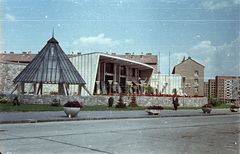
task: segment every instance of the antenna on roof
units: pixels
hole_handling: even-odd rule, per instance
[[[54,28],[53,26],[52,36],[54,39]]]

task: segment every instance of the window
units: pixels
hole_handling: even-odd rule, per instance
[[[114,67],[113,63],[106,63],[106,72],[109,73],[113,73],[114,72],[113,69],[114,71]]]
[[[135,68],[132,68],[132,76],[135,76]]]
[[[198,92],[198,87],[194,87],[195,92]]]
[[[198,71],[194,71],[194,75],[197,76],[198,76]]]
[[[198,79],[194,79],[194,83],[197,84],[198,84]]]
[[[121,66],[120,69],[120,74],[122,75],[126,75],[126,70],[125,66]]]

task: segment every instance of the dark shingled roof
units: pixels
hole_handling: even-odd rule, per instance
[[[75,84],[79,84],[83,85],[86,84],[85,82],[74,66],[59,45],[57,40],[53,37],[52,37],[43,48],[36,56],[26,67],[13,81],[14,82],[25,82],[29,83],[32,82],[41,83],[39,82],[46,83],[62,83]]]

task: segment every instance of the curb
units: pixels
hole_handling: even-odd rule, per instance
[[[206,116],[213,116],[230,115],[235,115],[240,114],[240,113],[225,113],[223,114],[211,114],[193,115],[171,115],[167,116],[155,115],[150,116],[134,117],[112,117],[94,118],[75,118],[57,119],[50,119],[42,120],[30,119],[15,121],[0,121],[0,124],[10,124],[27,123],[35,123],[52,122],[58,122],[75,121],[79,121],[96,120],[106,120],[123,119],[135,119],[152,118],[163,118],[180,117],[189,117]]]

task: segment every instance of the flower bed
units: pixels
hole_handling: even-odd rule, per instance
[[[83,108],[83,103],[79,103],[78,101],[68,101],[65,105],[64,103],[64,107],[70,107]]]

